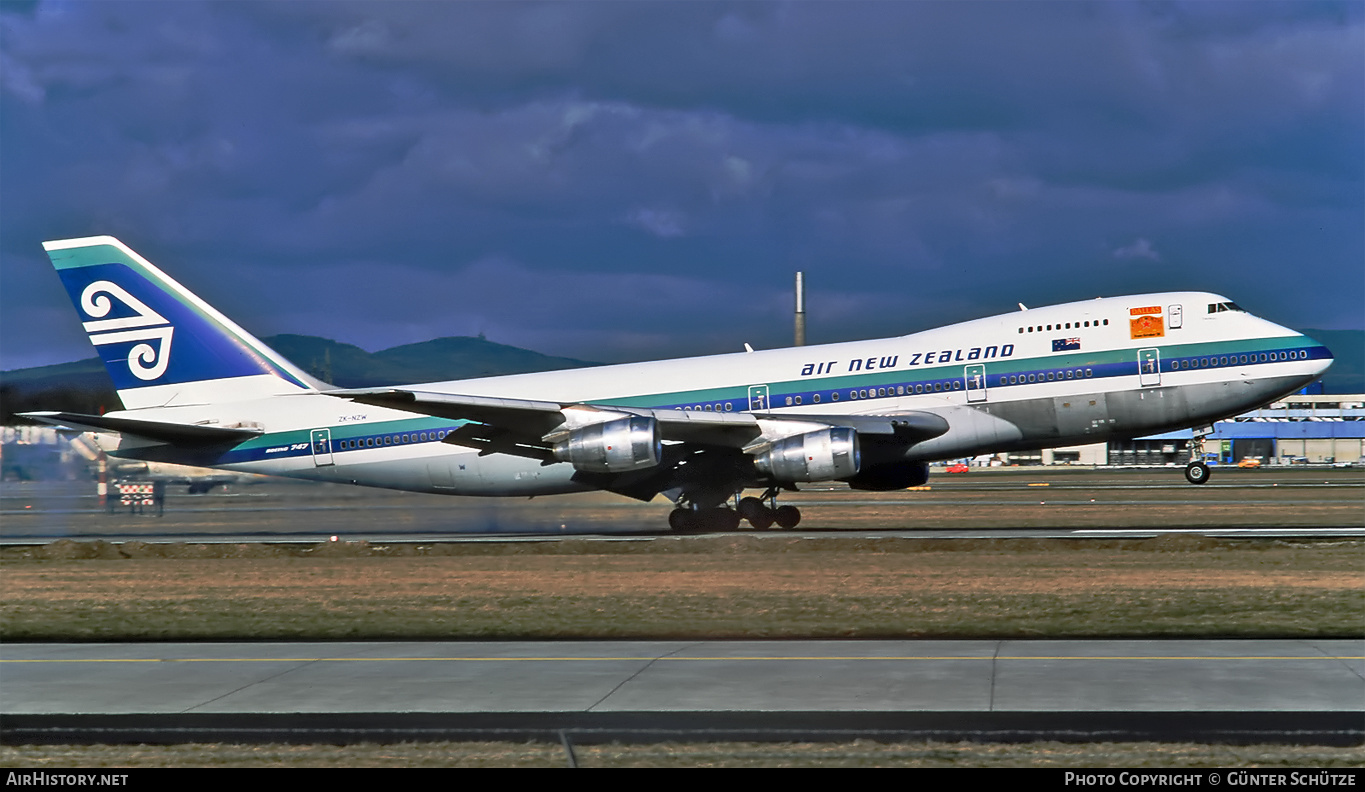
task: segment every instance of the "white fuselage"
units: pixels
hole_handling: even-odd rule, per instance
[[[764,413],[795,416],[884,415],[913,411],[936,413],[948,421],[948,432],[912,446],[905,459],[933,460],[1024,448],[1070,445],[1202,425],[1258,406],[1308,383],[1330,364],[1331,353],[1310,338],[1232,307],[1225,298],[1207,293],[1178,292],[1091,300],[1009,313],[894,338],[405,386],[421,392],[711,413]],[[115,455],[402,489],[476,495],[538,495],[586,489],[571,466],[500,454],[485,455],[441,441],[463,422],[366,405],[322,393],[304,392],[206,404],[173,395],[159,406],[113,414],[163,422],[259,427],[265,434],[208,457],[126,436]]]

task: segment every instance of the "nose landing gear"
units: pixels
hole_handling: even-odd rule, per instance
[[[1185,469],[1185,477],[1190,484],[1202,484],[1207,482],[1211,472],[1209,467],[1204,461],[1204,445],[1206,437],[1212,431],[1212,427],[1196,428],[1193,433],[1190,448],[1190,460]]]

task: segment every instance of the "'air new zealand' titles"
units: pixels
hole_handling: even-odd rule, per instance
[[[407,490],[467,495],[528,496],[601,489],[645,501],[662,494],[678,506],[668,520],[673,528],[795,527],[801,514],[777,496],[803,482],[841,480],[858,489],[901,489],[925,482],[928,461],[1006,451],[1074,445],[1207,425],[1289,394],[1321,375],[1333,360],[1330,351],[1310,338],[1249,314],[1219,294],[1177,292],[1097,299],[1006,314],[888,339],[399,387],[340,390],[312,378],[111,236],[45,242],[45,247],[117,389],[125,409],[101,416],[48,412],[26,414],[32,419],[98,432],[112,456]],[[1209,469],[1193,454],[1185,474],[1193,484],[1206,481]]]

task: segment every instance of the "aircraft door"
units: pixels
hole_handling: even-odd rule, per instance
[[[329,428],[311,430],[311,445],[313,458],[316,467],[334,465]]]
[[[1160,369],[1159,350],[1154,348],[1139,350],[1139,370],[1141,386],[1153,386],[1160,385]]]
[[[984,365],[976,364],[964,367],[964,381],[968,403],[985,402],[987,397],[986,386],[986,375]]]
[[[768,389],[768,385],[754,385],[748,387],[749,407],[749,411],[762,412],[770,409]]]
[[[1178,329],[1182,327],[1183,315],[1182,305],[1176,304],[1168,306],[1167,323],[1168,328],[1173,329]]]

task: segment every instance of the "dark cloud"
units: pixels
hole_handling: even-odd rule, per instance
[[[1272,319],[1301,326],[1362,327],[1364,298],[1365,8],[1357,3],[701,3],[44,2],[0,4],[0,368],[73,359],[90,353],[41,252],[42,239],[112,232],[257,333],[313,332],[374,349],[440,335],[477,333],[557,354],[608,361],[787,343],[792,270],[809,271],[812,339],[831,340],[905,332],[1027,305],[1127,292],[1199,287],[1223,292]]]

